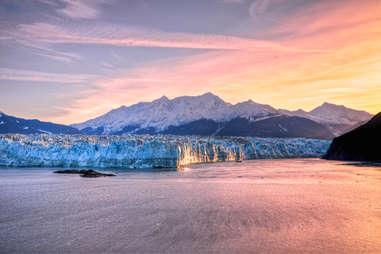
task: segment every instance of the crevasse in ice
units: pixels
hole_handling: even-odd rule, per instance
[[[0,136],[0,165],[14,167],[74,167],[119,168],[152,168],[163,167],[174,168],[189,164],[228,161],[238,161],[248,159],[277,158],[321,157],[329,147],[330,141],[299,138],[284,139],[276,138],[230,137],[210,137],[159,135],[92,136],[80,135],[60,135],[42,134],[30,135],[9,134]]]

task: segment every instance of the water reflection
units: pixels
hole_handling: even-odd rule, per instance
[[[129,253],[202,253],[210,252],[233,253],[381,253],[381,172],[378,167],[367,166],[357,167],[337,162],[315,159],[263,160],[185,166],[182,171],[163,169],[131,170],[111,170],[118,173],[118,177],[93,179],[85,179],[75,176],[56,175],[45,169],[36,170],[20,169],[0,170],[0,249],[4,252],[53,252],[76,253],[81,252],[102,253],[106,252]]]

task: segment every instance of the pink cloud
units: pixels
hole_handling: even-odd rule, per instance
[[[95,75],[81,74],[68,74],[52,73],[32,71],[12,69],[8,68],[0,68],[0,80],[6,80],[29,81],[47,82],[66,83],[79,83],[88,82],[95,79],[96,77]]]
[[[29,52],[38,55],[42,56],[56,60],[67,63],[70,63],[77,60],[81,60],[82,58],[83,57],[75,53],[59,51],[52,48],[48,45],[44,45],[43,43],[38,43],[34,41],[28,40],[15,40],[19,43],[25,47],[28,48]]]
[[[253,17],[259,14],[259,15],[264,14],[267,10],[272,0],[254,0],[251,4],[249,10],[249,15]]]
[[[16,32],[11,33],[13,37],[26,40],[35,40],[50,43],[74,43],[97,44],[120,46],[164,47],[175,48],[190,48],[205,49],[228,50],[255,51],[264,50],[277,51],[298,52],[302,51],[309,52],[320,52],[313,49],[304,49],[291,46],[286,46],[276,42],[262,40],[258,40],[241,37],[217,35],[179,33],[172,33],[160,31],[140,29],[100,24],[89,27],[85,26],[66,28],[59,26],[43,23],[36,23],[32,24],[21,24]]]
[[[105,1],[92,0],[90,1],[83,0],[81,1],[71,0],[61,0],[65,5],[65,7],[61,9],[58,10],[58,12],[75,19],[79,18],[84,19],[91,19],[95,18],[99,16],[100,12],[98,9],[100,4]]]

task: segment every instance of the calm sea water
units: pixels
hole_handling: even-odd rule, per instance
[[[53,169],[0,169],[0,252],[28,253],[32,252],[89,253],[202,253],[212,252],[231,253],[381,253],[381,168],[352,166],[341,163],[314,159],[288,159],[284,160],[258,160],[239,163],[222,163],[190,166],[180,171],[151,170],[139,171],[117,171],[118,177],[90,179],[82,178],[77,175],[57,175],[52,173]]]

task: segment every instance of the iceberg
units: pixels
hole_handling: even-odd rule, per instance
[[[255,159],[294,158],[321,157],[328,149],[331,141],[301,138],[266,138],[244,137],[211,137],[189,136],[157,135],[134,135],[112,136],[67,135],[39,134],[24,135],[20,134],[6,134],[0,136],[0,166],[15,167],[55,167],[74,168],[83,167],[106,168],[176,168],[195,163],[201,163],[248,160]]]

